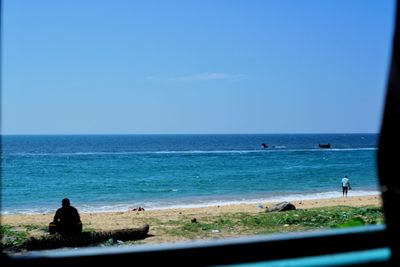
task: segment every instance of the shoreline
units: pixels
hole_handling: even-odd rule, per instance
[[[137,227],[149,220],[155,219],[160,220],[172,220],[190,216],[195,216],[199,217],[223,215],[225,213],[231,213],[246,212],[251,214],[262,212],[268,207],[277,202],[250,203],[244,203],[209,206],[193,207],[185,207],[167,208],[139,211],[128,210],[124,211],[83,212],[79,211],[83,225],[89,228],[97,230],[113,230],[117,229]],[[324,207],[341,206],[351,206],[355,207],[366,206],[382,206],[381,196],[378,193],[373,195],[353,196],[346,197],[296,200],[287,200],[296,206],[296,209],[308,209]],[[39,225],[46,227],[53,220],[54,213],[45,213],[41,214],[11,214],[1,215],[1,224],[15,226],[32,224]]]
[[[211,208],[219,206],[244,205],[257,205],[260,203],[276,203],[284,201],[293,202],[319,200],[340,198],[342,193],[337,191],[326,191],[328,192],[310,193],[302,193],[280,194],[269,197],[265,197],[257,196],[252,198],[239,196],[234,197],[230,196],[226,198],[202,199],[184,199],[180,201],[175,199],[171,200],[158,201],[150,202],[142,201],[135,204],[107,204],[99,206],[79,205],[71,204],[78,209],[80,213],[98,213],[121,212],[125,212],[140,206],[146,209],[146,211],[152,211],[176,209],[192,209]],[[41,215],[55,212],[60,206],[55,206],[57,207],[27,211],[29,210],[20,209],[16,211],[0,211],[0,216],[21,215]],[[380,195],[380,192],[376,190],[353,190],[349,193],[350,197],[359,197]]]

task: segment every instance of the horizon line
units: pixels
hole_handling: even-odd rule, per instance
[[[287,133],[289,132],[265,133],[243,133],[237,132],[239,133],[0,133],[0,136],[67,136],[90,135],[96,136],[113,135],[291,135],[291,134],[295,135],[299,135],[318,134],[324,135],[335,134],[380,134],[380,132],[293,132]]]

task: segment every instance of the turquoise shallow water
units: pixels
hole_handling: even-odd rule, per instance
[[[101,135],[39,136],[2,136],[3,147],[2,154],[2,213],[36,213],[53,212],[60,204],[62,198],[69,197],[73,205],[82,211],[99,211],[126,210],[133,207],[142,206],[148,209],[189,206],[220,205],[241,202],[253,202],[341,196],[340,180],[344,175],[348,175],[353,188],[349,195],[377,194],[378,183],[376,170],[377,134],[304,134],[276,135]],[[318,143],[331,143],[332,149],[320,149]],[[262,148],[261,143],[266,143],[269,148]]]

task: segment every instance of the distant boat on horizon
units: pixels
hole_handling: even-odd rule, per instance
[[[319,144],[319,147],[322,148],[331,148],[331,144],[329,143],[325,144]]]

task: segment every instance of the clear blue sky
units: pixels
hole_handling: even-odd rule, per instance
[[[292,1],[241,0],[161,1],[135,1],[127,0],[103,1],[3,0],[2,67],[2,134],[83,134],[200,133],[332,133],[379,132],[394,23],[394,2],[382,0]]]

